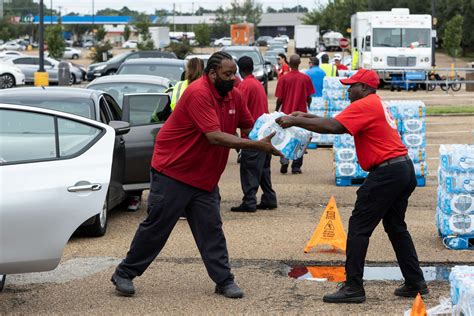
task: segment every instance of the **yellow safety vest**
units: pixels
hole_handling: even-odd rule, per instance
[[[173,91],[171,101],[170,107],[171,105],[171,110],[173,111],[178,101],[184,92],[188,85],[188,80],[183,80],[185,81],[180,81],[173,87]]]
[[[352,53],[352,70],[356,70],[358,66],[359,53],[357,49],[355,47]]]
[[[318,66],[325,72],[327,77],[335,77],[337,69],[335,65],[323,63]]]

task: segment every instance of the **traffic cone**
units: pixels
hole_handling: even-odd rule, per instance
[[[410,316],[427,316],[427,313],[425,305],[421,296],[420,293],[418,293],[413,304],[411,311]]]

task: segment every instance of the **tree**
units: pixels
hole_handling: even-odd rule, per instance
[[[464,14],[463,25],[463,34],[462,38],[463,56],[465,56],[469,48],[472,50],[474,47],[474,34],[472,30],[474,29],[474,2],[470,0],[463,0],[463,10]]]
[[[95,36],[96,40],[96,41],[101,42],[104,40],[107,33],[104,27],[102,25],[97,28]]]
[[[197,41],[200,47],[210,46],[210,37],[211,31],[210,27],[206,24],[202,23],[194,27],[195,38]]]
[[[93,48],[94,48],[94,52],[92,56],[93,60],[93,62],[103,62],[107,59],[104,59],[105,56],[104,55],[108,56],[109,52],[112,48],[112,45],[107,41],[108,42],[96,44]]]
[[[8,27],[2,27],[0,30],[0,39],[6,42],[7,41],[11,38],[11,33]]]
[[[134,24],[137,31],[140,37],[140,41],[137,47],[140,50],[151,50],[155,49],[154,44],[151,38],[151,36],[149,32],[149,28],[151,24],[148,16],[144,14],[141,14],[141,15],[137,17],[135,22]]]
[[[164,49],[167,51],[175,53],[178,58],[180,59],[184,59],[185,57],[193,52],[193,48],[189,45],[188,41],[185,41],[181,43],[182,42],[175,43],[173,42],[168,46]]]
[[[129,26],[127,24],[124,29],[123,36],[125,41],[128,41],[131,35],[131,30]]]
[[[448,21],[443,36],[444,47],[449,55],[454,58],[458,56],[461,47],[463,22],[463,17],[458,14]]]
[[[49,55],[53,58],[59,59],[62,58],[65,50],[65,44],[63,36],[63,28],[61,24],[56,25],[48,26],[46,30],[45,37],[48,47]]]

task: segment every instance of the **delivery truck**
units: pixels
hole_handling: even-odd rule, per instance
[[[319,50],[319,41],[320,37],[319,30],[319,25],[295,25],[295,34],[294,38],[295,42],[295,53],[301,56],[305,54],[308,54],[315,57]]]
[[[424,71],[430,69],[432,64],[432,20],[431,15],[411,14],[407,8],[394,8],[390,11],[358,12],[351,16],[351,43],[353,51],[353,55],[357,53],[357,63],[356,68],[366,68],[376,70],[383,79],[401,71]]]
[[[152,41],[153,39],[154,45],[157,49],[161,49],[169,45],[170,43],[170,34],[169,27],[165,27],[159,26],[161,27],[149,27],[149,31]]]
[[[238,24],[232,24],[231,27],[231,33],[232,45],[240,45],[249,46],[254,45],[255,41],[254,28],[254,24],[250,23],[242,23]]]

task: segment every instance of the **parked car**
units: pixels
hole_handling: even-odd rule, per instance
[[[17,43],[18,42],[11,41],[10,42],[6,42],[6,43],[0,46],[0,50],[21,51],[23,51],[27,48],[25,46]]]
[[[25,84],[25,77],[21,69],[10,63],[6,62],[0,62],[0,89],[12,88],[13,87],[23,85]]]
[[[265,92],[268,93],[268,76],[266,68],[266,63],[262,55],[257,47],[253,46],[230,46],[228,47],[223,47],[222,50],[228,53],[233,56],[237,60],[243,56],[247,56],[252,58],[254,65],[254,69],[253,74],[257,80],[261,82],[265,89]]]
[[[186,61],[186,64],[190,59],[195,58],[200,58],[204,63],[204,67],[208,66],[207,65],[207,63],[211,55],[209,54],[192,54],[187,56],[183,59]]]
[[[9,57],[10,56],[23,56],[23,54],[18,51],[2,51],[4,52],[0,52],[0,59],[4,59]]]
[[[271,62],[271,61],[265,58],[265,68],[267,72],[268,78],[270,81],[274,79],[275,67]]]
[[[120,67],[117,74],[124,75],[147,75],[158,76],[166,78],[170,80],[173,86],[177,82],[184,79],[185,65],[185,60],[162,58],[143,58],[141,59],[133,59],[125,61]]]
[[[225,37],[218,39],[213,42],[213,46],[223,47],[224,46],[230,46],[232,45],[232,41],[231,37]]]
[[[129,124],[122,122],[110,122],[110,126],[94,120],[64,112],[54,111],[43,108],[20,105],[0,104],[0,179],[8,179],[8,185],[2,186],[0,197],[1,238],[0,239],[0,291],[5,281],[5,275],[12,274],[53,270],[59,263],[66,243],[77,228],[88,219],[101,212],[108,192],[111,173],[112,155],[116,134],[127,132]]]
[[[136,49],[138,45],[138,41],[136,40],[129,40],[127,41],[122,44],[122,48]]]
[[[86,80],[87,70],[88,69],[84,66],[83,65],[72,62],[69,63],[81,71],[80,72],[81,74],[81,80],[84,81]]]
[[[169,107],[170,101],[168,94],[159,93],[155,94],[141,94],[125,95],[122,110],[111,95],[99,90],[64,87],[32,87],[6,90],[0,91],[0,99],[4,103],[30,106],[51,109],[80,116],[107,124],[116,121],[122,120],[130,123],[130,133],[117,135],[113,151],[113,163],[109,174],[110,184],[107,194],[104,194],[100,205],[90,217],[85,219],[80,231],[90,236],[103,236],[107,230],[108,212],[124,201],[131,195],[141,194],[143,190],[149,188],[149,172],[156,135],[171,112]],[[38,145],[37,143],[32,149],[25,149],[34,153]],[[78,142],[77,147],[79,147],[83,143]],[[74,169],[82,170],[83,166]],[[49,223],[57,222],[51,219]],[[61,125],[57,128],[61,132]],[[8,161],[8,157],[3,158]]]
[[[78,59],[81,57],[82,53],[82,51],[71,47],[66,47],[63,56],[63,58],[68,59]]]
[[[289,36],[285,35],[278,35],[280,36],[273,38],[277,40],[282,40],[286,42],[287,45],[289,42]]]
[[[258,37],[256,42],[257,46],[267,46],[267,42],[273,38],[270,36],[261,36],[259,37]]]
[[[156,51],[149,51],[129,52],[123,53],[114,57],[106,62],[91,64],[89,67],[87,75],[87,80],[91,81],[98,77],[115,74],[123,62],[130,59],[155,58],[172,58],[177,59],[176,55],[172,52]]]
[[[270,41],[269,46],[275,47],[279,47],[278,43],[282,44],[280,46],[283,47],[285,50],[286,53],[288,49],[288,44],[284,38],[274,38],[274,39]],[[268,48],[271,49],[270,47]]]
[[[83,42],[82,45],[83,48],[90,48],[94,46],[94,42],[90,40],[87,40]]]
[[[125,94],[150,93],[160,93],[164,92],[172,85],[170,80],[159,76],[141,75],[116,75],[114,76],[107,76],[98,78],[91,82],[86,88],[89,89],[105,91],[113,97],[121,108],[123,104],[123,98]]]
[[[38,71],[39,67],[39,57],[31,56],[12,56],[7,60],[17,66],[22,71],[25,76],[25,83],[34,83],[34,73]],[[51,58],[44,58],[44,66],[45,70],[48,74],[50,84],[51,83],[58,83],[59,79],[59,61]],[[82,81],[82,74],[79,68],[73,66],[69,62],[70,74],[70,84],[79,83]]]
[[[278,76],[278,72],[280,65],[279,67],[278,60],[278,54],[280,53],[284,53],[284,51],[276,50],[267,50],[267,51],[264,56],[265,60],[267,60],[272,64],[273,68],[273,76],[276,77]]]

